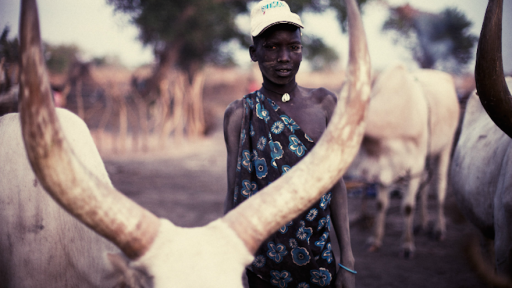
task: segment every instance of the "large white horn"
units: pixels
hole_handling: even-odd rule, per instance
[[[512,138],[512,98],[504,77],[502,54],[502,20],[503,0],[489,0],[484,20],[478,45],[475,72],[475,78],[477,91],[481,102],[486,111],[495,124],[505,133]]]
[[[307,156],[286,174],[227,214],[224,219],[241,238],[252,253],[256,251],[261,243],[281,226],[293,219],[309,207],[339,180],[356,154],[363,136],[364,128],[364,117],[370,94],[370,63],[365,34],[358,8],[354,0],[346,0],[348,15],[349,32],[350,42],[347,87],[343,90],[348,92],[347,97],[341,97],[331,121],[328,127],[314,149]]]
[[[130,258],[135,258],[143,254],[149,247],[155,238],[159,228],[159,222],[158,218],[106,184],[102,183],[85,170],[74,156],[71,148],[65,139],[59,124],[51,98],[50,86],[42,52],[37,7],[35,0],[23,0],[21,7],[20,32],[21,69],[20,76],[20,111],[23,137],[29,160],[36,175],[49,194],[69,212],[88,226],[114,243]]]

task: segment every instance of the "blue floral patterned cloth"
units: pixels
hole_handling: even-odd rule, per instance
[[[245,113],[242,121],[235,189],[233,200],[233,207],[235,207],[284,174],[303,158],[315,146],[313,140],[305,134],[295,122],[283,112],[275,102],[267,98],[258,91],[243,96]],[[255,260],[249,268],[261,278],[274,286],[282,288],[289,287],[333,287],[336,270],[336,265],[330,241],[330,210],[331,192],[328,192],[316,203],[292,221],[283,226],[262,244],[255,255]]]

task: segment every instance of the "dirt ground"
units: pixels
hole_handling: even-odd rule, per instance
[[[127,156],[104,156],[106,166],[115,187],[160,217],[168,218],[178,225],[188,227],[201,226],[221,216],[226,189],[225,163],[226,155],[223,140],[222,131],[217,130],[205,139],[183,143],[172,143],[167,153],[159,153],[142,156],[131,155]],[[416,240],[417,250],[413,259],[407,260],[400,257],[400,240],[402,228],[402,221],[399,210],[400,199],[393,199],[389,210],[383,247],[375,253],[366,252],[366,241],[372,230],[364,225],[355,225],[351,226],[352,245],[356,261],[357,279],[357,287],[432,287],[461,288],[486,287],[475,275],[471,269],[462,249],[470,235],[474,235],[474,228],[460,216],[453,198],[449,195],[446,203],[447,231],[446,239],[442,242],[435,241],[426,235],[417,235]],[[353,195],[349,200],[350,219],[353,220],[360,214],[361,196]],[[435,207],[434,198],[429,205],[430,215],[434,215]],[[375,200],[370,198],[369,206],[370,212],[374,212]]]
[[[144,155],[134,154],[119,156],[108,152],[102,153],[108,171],[115,187],[160,217],[164,217],[181,226],[188,227],[202,226],[221,216],[226,192],[226,154],[222,132],[222,117],[225,107],[232,101],[239,98],[246,92],[239,81],[239,73],[217,72],[208,78],[210,82],[205,87],[205,104],[211,118],[211,130],[207,137],[199,140],[177,143],[169,143],[167,150]],[[447,217],[447,237],[442,243],[425,234],[416,235],[416,252],[413,259],[407,260],[400,257],[400,240],[402,232],[402,218],[400,212],[400,199],[392,199],[389,209],[383,246],[379,251],[372,253],[367,252],[366,240],[372,232],[371,228],[360,223],[351,226],[352,247],[356,261],[357,279],[357,287],[362,288],[412,287],[461,288],[487,287],[472,270],[464,253],[464,248],[469,238],[476,234],[474,227],[464,219],[459,212],[453,196],[448,193],[445,209]],[[301,80],[304,86],[311,87],[323,86],[334,91],[339,91],[338,83],[319,83],[319,79],[332,79],[333,77],[318,75],[322,77],[305,77]],[[349,203],[349,215],[351,222],[360,216],[361,196],[350,192]],[[436,210],[434,197],[430,197],[429,210],[432,219]],[[375,198],[368,201],[368,210],[371,214],[375,212]],[[219,77],[217,83],[212,79],[215,75]],[[222,83],[236,83],[231,85]]]

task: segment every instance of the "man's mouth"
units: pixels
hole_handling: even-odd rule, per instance
[[[277,69],[275,70],[278,75],[281,76],[287,76],[291,73],[291,69]]]

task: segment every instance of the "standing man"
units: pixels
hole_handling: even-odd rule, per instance
[[[291,12],[286,2],[265,0],[258,3],[251,11],[251,32],[253,43],[249,50],[252,61],[257,62],[263,77],[262,88],[230,104],[226,110],[224,120],[224,132],[228,157],[227,161],[228,191],[226,201],[226,213],[284,174],[303,158],[312,149],[323,133],[332,116],[337,100],[335,94],[323,88],[312,89],[298,86],[295,78],[302,60],[301,28],[304,28],[299,16]],[[351,247],[347,206],[347,195],[344,183],[340,181],[316,203],[292,221],[282,227],[262,244],[255,255],[255,261],[246,269],[250,288],[263,287],[355,287],[354,260]],[[339,242],[341,258],[338,273],[331,245],[330,228],[331,220]]]

